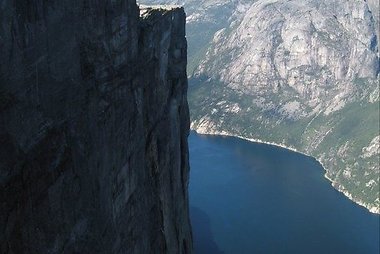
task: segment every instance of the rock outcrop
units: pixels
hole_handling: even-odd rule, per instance
[[[188,153],[187,140],[189,125],[187,98],[185,15],[183,8],[146,8],[140,12],[134,0],[69,0],[37,1],[2,0],[0,7],[0,253],[192,253],[191,232],[188,214]]]

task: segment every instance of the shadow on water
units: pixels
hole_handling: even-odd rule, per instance
[[[213,237],[211,229],[210,220],[207,214],[200,209],[196,207],[192,206],[190,209],[190,213],[192,225],[193,234],[194,250],[196,254],[224,254],[218,247]]]

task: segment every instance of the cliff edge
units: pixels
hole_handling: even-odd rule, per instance
[[[73,0],[33,1],[3,0],[0,9],[0,253],[191,253],[192,245],[188,209],[188,185],[189,171],[187,138],[189,130],[189,117],[187,101],[185,14],[183,8],[144,8],[140,15],[135,0]]]

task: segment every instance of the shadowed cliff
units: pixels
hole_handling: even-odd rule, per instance
[[[187,141],[189,122],[187,99],[185,16],[183,8],[159,9],[145,8],[140,14],[134,0],[73,0],[33,1],[3,0],[0,7],[0,253],[190,253],[192,246],[188,207],[188,150]]]

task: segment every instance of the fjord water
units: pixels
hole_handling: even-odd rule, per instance
[[[189,139],[191,172],[190,183],[190,207],[195,253],[259,254],[311,254],[315,253],[322,254],[379,254],[379,216],[371,213],[351,201],[330,186],[330,182],[323,177],[324,171],[320,164],[312,158],[281,148],[269,145],[254,143],[232,137],[206,136],[191,133]]]

